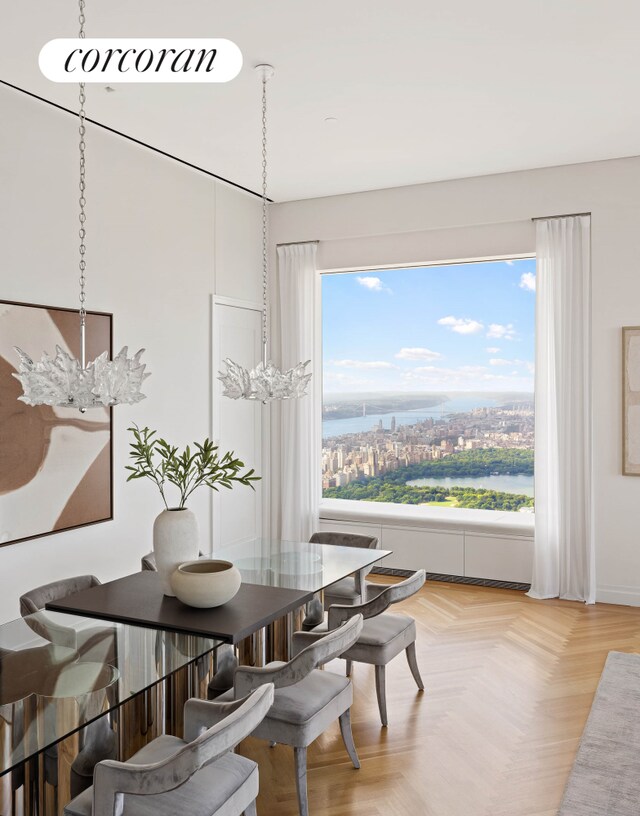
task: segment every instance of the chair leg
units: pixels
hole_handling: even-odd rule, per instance
[[[353,661],[349,659],[346,659],[346,676],[349,677],[352,675],[353,663]]]
[[[294,754],[296,777],[296,783],[300,816],[309,816],[307,789],[307,749],[295,747]]]
[[[375,665],[375,680],[378,703],[381,721],[384,727],[388,726],[386,698],[385,669],[385,665]]]
[[[246,808],[244,812],[244,816],[257,816],[256,801],[257,800],[253,800],[253,802]]]
[[[416,657],[416,651],[415,640],[406,649],[406,653],[407,659],[411,672],[419,690],[424,691],[424,685],[420,673]]]
[[[360,763],[355,745],[353,739],[350,714],[350,709],[347,709],[339,718],[339,722],[342,736],[345,746],[355,768],[360,770]]]

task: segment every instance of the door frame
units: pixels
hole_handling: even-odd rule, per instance
[[[262,303],[212,294],[210,298],[210,360],[211,380],[209,413],[210,417],[210,437],[215,444],[219,444],[219,425],[216,425],[216,411],[219,401],[222,397],[218,373],[215,369],[216,353],[215,345],[219,321],[216,307],[223,306],[255,312],[262,318]],[[256,504],[256,529],[258,537],[263,537],[268,527],[268,520],[265,515],[268,505],[268,493],[269,451],[268,438],[269,420],[268,407],[261,405],[256,414],[256,433],[261,449],[261,501]],[[219,546],[221,533],[219,508],[220,496],[214,491],[210,491],[211,495],[210,501],[211,545],[212,550]]]

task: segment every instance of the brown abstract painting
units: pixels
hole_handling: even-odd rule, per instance
[[[44,351],[53,357],[57,345],[77,358],[80,352],[78,311],[0,301],[0,546],[75,527],[110,520],[112,516],[112,487],[111,410],[103,408],[90,409],[84,415],[76,409],[41,406],[32,407],[18,400],[23,391],[20,383],[13,375],[19,362],[13,346],[18,346],[34,359],[39,359]],[[92,360],[106,349],[111,356],[112,315],[89,312],[87,316],[87,359]]]

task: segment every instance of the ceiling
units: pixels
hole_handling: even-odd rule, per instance
[[[178,36],[225,37],[237,42],[244,56],[244,69],[228,84],[184,85],[120,84],[112,94],[99,85],[88,85],[87,115],[115,129],[255,191],[260,185],[260,86],[251,66],[263,61],[273,63],[277,73],[269,85],[270,196],[281,201],[640,154],[640,48],[640,3],[635,0],[401,0],[377,0],[225,0],[87,0],[87,36]],[[76,0],[0,0],[0,79],[69,108],[76,108],[77,87],[53,84],[40,75],[37,62],[40,47],[51,38],[74,36],[78,28]]]

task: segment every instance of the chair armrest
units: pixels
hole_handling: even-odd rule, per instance
[[[225,702],[208,701],[195,698],[188,699],[184,706],[184,742],[190,742],[194,740],[205,730],[219,723],[236,710],[246,701],[246,697],[235,701]]]
[[[297,654],[287,663],[280,666],[259,668],[249,667],[237,667],[234,678],[235,697],[244,695],[266,682],[273,683],[276,689],[296,684],[309,675],[312,670],[345,652],[357,639],[362,629],[363,619],[356,614],[349,622],[333,631],[322,633],[320,637],[310,639],[304,649]]]
[[[251,696],[250,700],[242,700],[224,707],[233,709],[224,720],[217,723],[190,742],[185,744],[172,755],[156,763],[142,764],[125,763],[112,760],[104,760],[96,765],[94,773],[93,802],[93,816],[115,816],[123,812],[123,798],[125,794],[138,795],[154,795],[168,792],[179,787],[204,765],[215,761],[233,748],[248,735],[252,733],[267,713],[273,702],[273,686],[267,685]],[[220,710],[220,704],[203,702]]]
[[[322,638],[328,632],[301,631],[293,633],[291,644],[292,655],[295,656],[312,643]]]
[[[364,586],[364,600],[368,601],[372,600],[392,585],[386,584],[375,583],[367,581]]]
[[[382,593],[381,594],[364,603],[357,605],[333,605],[329,608],[328,615],[328,629],[333,630],[360,613],[365,620],[377,616],[386,610],[391,604],[388,594]]]
[[[356,615],[361,614],[366,619],[377,616],[383,612],[390,606],[406,599],[417,593],[426,581],[426,573],[424,568],[416,571],[409,577],[397,584],[383,586],[379,593],[372,592],[372,597],[359,605],[348,606],[344,605],[331,605],[328,614],[328,627],[331,631]]]
[[[55,621],[44,610],[39,610],[38,612],[30,614],[24,618],[26,624],[38,635],[45,640],[55,645],[77,650],[77,632],[74,628],[66,626]]]
[[[306,675],[291,668],[292,660],[283,665],[275,667],[251,667],[239,666],[234,672],[234,696],[238,699],[247,695],[266,683],[272,683],[276,689],[296,683]]]

